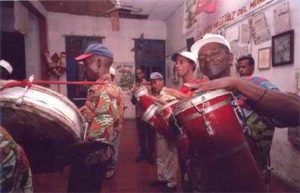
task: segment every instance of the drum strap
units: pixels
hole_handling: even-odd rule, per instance
[[[218,159],[221,159],[227,157],[228,157],[242,150],[247,148],[248,149],[249,147],[247,143],[243,143],[238,145],[237,145],[234,147],[222,153],[216,155],[217,160]]]

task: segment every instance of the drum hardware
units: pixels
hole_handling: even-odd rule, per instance
[[[246,124],[246,116],[244,111],[238,104],[238,100],[231,91],[231,95],[233,99],[231,103],[233,107],[233,109],[239,121],[239,122],[244,129],[247,125]]]
[[[24,89],[24,91],[22,95],[18,98],[17,97],[16,104],[19,108],[22,104],[24,100],[24,98],[26,94],[27,93],[29,88],[31,87],[27,85]],[[31,75],[29,78],[29,83],[31,84],[32,83],[34,79],[34,75]]]
[[[192,100],[191,103],[202,116],[204,121],[204,123],[206,127],[207,133],[208,131],[209,136],[213,137],[215,133],[214,129],[212,127],[210,122],[206,119],[205,115],[204,111],[205,113],[205,106],[204,102],[205,100],[205,96],[203,96],[201,97],[202,101],[202,109],[200,109],[197,107],[198,106],[194,104]]]

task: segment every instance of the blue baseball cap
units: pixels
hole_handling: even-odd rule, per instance
[[[75,60],[80,61],[81,61],[88,58],[92,56],[92,55],[103,56],[113,59],[113,53],[106,47],[102,44],[98,43],[93,43],[95,44],[90,44],[87,48],[84,53],[79,56],[75,58]]]
[[[163,79],[163,75],[161,73],[157,72],[152,72],[150,75],[150,80],[159,79]]]

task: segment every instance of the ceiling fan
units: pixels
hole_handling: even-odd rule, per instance
[[[100,15],[110,15],[112,26],[112,30],[114,31],[118,31],[120,30],[119,23],[119,17],[120,13],[131,14],[131,13],[136,14],[141,12],[142,10],[142,8],[136,8],[132,6],[126,5],[122,5],[120,1],[122,0],[110,0],[108,1],[114,5],[113,8],[112,8],[101,13]]]
[[[132,6],[123,4],[121,4],[121,0],[109,0],[114,6],[114,7],[102,13],[103,15],[112,13],[112,12],[116,11],[120,11],[129,12],[135,14],[140,13],[142,10],[142,8],[136,8]]]

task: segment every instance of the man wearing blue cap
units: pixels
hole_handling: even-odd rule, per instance
[[[161,186],[164,193],[165,192],[175,192],[177,188],[177,176],[179,167],[178,166],[178,157],[176,148],[174,143],[164,137],[160,133],[156,132],[157,133],[156,137],[157,145],[157,179],[149,184],[152,186]],[[164,78],[162,74],[158,72],[151,72],[150,76],[152,95],[156,98],[155,103],[159,103],[163,102],[164,103],[177,99],[173,96],[165,93],[164,90],[166,88],[164,84]]]
[[[93,86],[88,90],[87,99],[84,107],[82,108],[83,114],[88,122],[88,126],[86,139],[90,140],[105,139],[110,143],[115,137],[115,128],[117,128],[120,121],[123,109],[121,106],[123,105],[121,93],[117,86],[111,79],[109,72],[109,70],[113,61],[113,53],[106,47],[102,44],[96,43],[88,46],[85,52],[74,59],[78,61],[83,61],[87,68],[87,75],[89,80],[98,82],[99,84]],[[90,155],[85,159],[84,163],[72,166],[69,179],[68,192],[99,192],[101,189],[102,182],[105,176],[108,162],[102,162],[101,156],[112,156],[110,155],[96,155],[91,158]],[[105,152],[110,154],[112,152]]]

